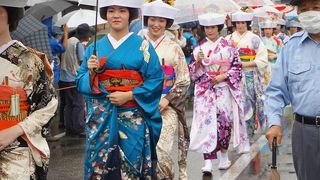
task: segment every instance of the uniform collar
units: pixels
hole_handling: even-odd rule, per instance
[[[304,31],[304,32],[299,42],[299,46],[300,45],[305,41],[308,39],[312,41],[317,44],[320,44],[320,42],[315,41],[309,34],[308,32]]]

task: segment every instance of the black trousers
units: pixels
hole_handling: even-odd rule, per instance
[[[79,134],[84,132],[85,130],[85,118],[84,103],[84,99],[80,93],[78,92],[76,88],[71,88],[69,89],[65,89],[60,91],[60,118],[63,118],[65,125],[66,130],[66,134]],[[59,87],[62,88],[70,87],[75,86],[75,82],[66,82],[60,81],[59,83]]]

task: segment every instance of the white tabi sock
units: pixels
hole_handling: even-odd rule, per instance
[[[205,165],[202,169],[202,171],[212,171],[212,162],[209,158],[208,160],[205,160]]]
[[[219,158],[220,164],[225,164],[229,161],[228,156],[228,152],[222,153],[224,152],[220,152],[220,160]]]

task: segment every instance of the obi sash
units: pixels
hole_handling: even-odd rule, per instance
[[[213,78],[214,77],[218,75],[224,74],[225,73],[230,69],[231,65],[230,61],[228,60],[212,60],[206,59],[201,63],[203,64],[208,75]]]
[[[6,129],[11,127],[17,124],[25,119],[28,115],[28,111],[29,107],[27,101],[27,96],[23,88],[15,88],[5,85],[0,85],[0,130]],[[14,116],[10,115],[11,108],[13,108],[12,105],[12,96],[16,96],[20,97],[17,99],[19,102],[19,107],[15,107],[19,109],[20,113]]]
[[[169,90],[170,91],[174,84],[175,75],[175,71],[173,66],[169,65],[162,65],[162,66],[165,76],[163,85],[163,89],[162,94],[168,94]]]
[[[103,73],[97,74],[93,84],[95,87],[99,87],[99,84],[103,86],[108,92],[122,91],[124,92],[128,91],[132,91],[134,88],[139,86],[143,84],[143,78],[138,71],[132,70],[105,70]],[[132,107],[137,106],[137,102],[135,100],[131,100],[121,106],[126,107]],[[102,92],[99,89],[98,91],[94,91],[94,93],[98,93]]]
[[[255,50],[248,48],[240,48],[239,51],[239,55],[242,62],[246,62],[253,61],[255,59],[256,55],[256,54]]]

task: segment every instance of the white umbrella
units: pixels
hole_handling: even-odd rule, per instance
[[[95,26],[96,12],[93,10],[80,9],[69,13],[62,17],[55,25],[56,26],[60,26],[66,24],[67,24],[68,27],[73,28],[74,28],[81,24],[86,23],[90,26]],[[108,22],[106,21],[99,16],[98,15],[98,20],[97,24],[103,24]]]
[[[174,7],[175,7],[181,10],[180,11],[177,16],[175,20],[176,23],[183,23],[187,22],[196,21],[198,20],[198,16],[204,14],[212,12],[224,14],[235,12],[241,9],[241,7],[231,0],[201,0],[201,2],[200,3],[194,0],[176,0],[175,3]]]

